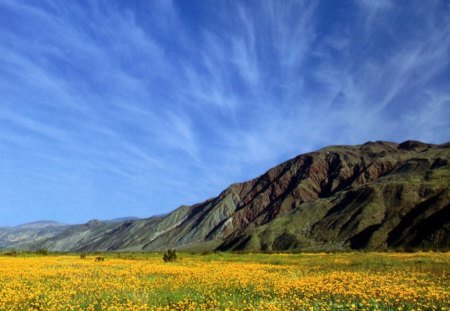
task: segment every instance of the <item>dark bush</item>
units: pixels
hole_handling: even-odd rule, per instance
[[[10,250],[12,251],[5,252],[4,255],[6,256],[10,256],[14,257],[18,256],[18,252],[14,250]]]
[[[44,255],[44,256],[48,255],[48,250],[46,249],[40,248],[42,249],[38,249],[34,252],[39,255]]]
[[[164,254],[163,259],[165,262],[169,262],[176,261],[177,259],[176,250],[174,250],[168,249],[166,253]]]
[[[97,262],[102,262],[106,259],[104,257],[98,256],[95,258],[96,263]]]
[[[86,254],[82,253],[81,255],[80,253],[80,259],[86,259],[87,255],[86,257]]]

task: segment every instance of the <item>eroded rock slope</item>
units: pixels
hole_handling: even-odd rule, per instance
[[[62,233],[33,245],[34,248],[43,247],[56,250],[159,250],[171,247],[180,249],[203,250],[234,250],[271,251],[301,249],[305,250],[366,249],[450,249],[450,203],[449,196],[450,174],[450,144],[435,145],[414,141],[407,141],[400,144],[388,142],[371,142],[355,146],[334,146],[298,156],[271,169],[261,176],[249,181],[232,185],[216,197],[192,206],[183,206],[164,216],[111,224],[102,223],[76,226]]]

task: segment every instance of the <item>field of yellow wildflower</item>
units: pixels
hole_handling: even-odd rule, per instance
[[[42,256],[20,255],[16,257],[0,256],[0,310],[235,310],[447,310],[450,306],[450,253],[424,253],[408,254],[386,253],[296,254],[237,254],[223,253],[204,255],[179,254],[176,262],[165,263],[162,259],[162,254],[104,254],[106,260],[98,262],[93,255],[81,260],[80,255],[56,255]]]

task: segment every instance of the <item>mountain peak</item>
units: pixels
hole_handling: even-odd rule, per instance
[[[240,250],[263,251],[360,249],[383,250],[391,248],[450,249],[450,166],[450,148],[416,141],[407,141],[400,144],[390,142],[376,141],[354,146],[331,146],[318,151],[300,155],[270,169],[260,176],[245,182],[233,184],[216,197],[191,206],[182,206],[167,215],[145,219],[114,222],[91,221],[87,225],[73,226],[65,231],[33,245],[55,250],[79,251],[84,250],[159,250],[170,248],[197,250]]]
[[[399,144],[399,149],[408,150],[423,150],[428,148],[432,145],[424,143],[420,141],[411,140],[407,140]]]

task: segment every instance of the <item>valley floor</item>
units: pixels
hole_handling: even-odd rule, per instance
[[[178,254],[178,261],[165,263],[161,254],[108,253],[100,255],[89,255],[83,260],[79,255],[58,255],[38,256],[34,255],[0,256],[0,310],[235,310],[434,310],[450,310],[450,253],[349,253],[327,254],[244,254],[222,253],[202,255]],[[95,261],[96,256],[103,256],[105,261]]]

